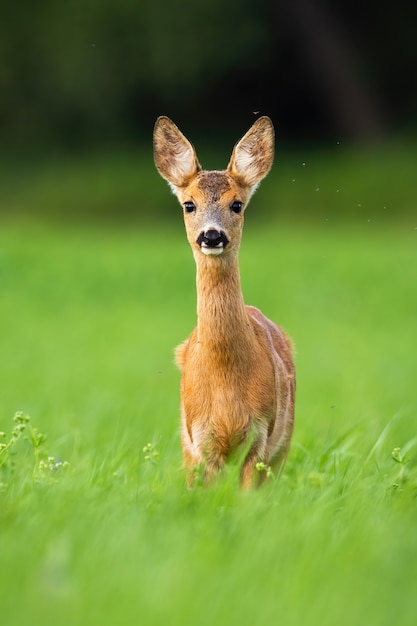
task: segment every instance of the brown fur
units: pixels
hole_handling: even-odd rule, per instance
[[[207,172],[202,170],[192,145],[168,118],[162,117],[156,121],[154,136],[155,163],[159,172],[170,184],[181,204],[192,202],[196,209],[191,213],[184,212],[187,236],[193,251],[197,269],[197,304],[198,324],[187,340],[176,349],[176,361],[182,373],[181,382],[182,445],[188,484],[192,486],[195,467],[203,466],[206,479],[214,476],[224,465],[232,452],[240,447],[248,448],[241,471],[241,482],[244,489],[261,482],[263,475],[255,469],[258,461],[281,470],[287,456],[293,429],[295,390],[295,372],[290,341],[283,331],[254,307],[245,306],[240,285],[238,254],[242,231],[244,210],[258,183],[268,172],[272,164],[274,147],[274,135],[271,121],[266,117],[259,118],[235,147],[227,170]],[[204,250],[198,240],[200,234],[214,229],[227,235],[227,242],[220,252]],[[242,212],[237,214],[231,208],[234,201],[242,202]]]

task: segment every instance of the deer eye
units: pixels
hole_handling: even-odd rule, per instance
[[[196,207],[194,203],[190,201],[186,201],[184,204],[184,208],[186,213],[191,213],[195,211],[196,209]]]
[[[231,204],[230,208],[233,212],[237,214],[241,213],[243,203],[239,201],[235,201]]]

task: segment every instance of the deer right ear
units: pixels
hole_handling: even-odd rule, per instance
[[[157,169],[163,178],[168,181],[173,188],[185,186],[201,169],[194,147],[192,145],[173,122],[168,117],[162,116],[157,119],[154,129],[154,161]]]

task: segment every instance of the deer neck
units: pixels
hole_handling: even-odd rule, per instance
[[[200,257],[197,261],[197,290],[198,338],[201,350],[226,361],[250,353],[253,340],[253,333],[245,307],[241,289],[239,268],[237,257],[223,258]]]

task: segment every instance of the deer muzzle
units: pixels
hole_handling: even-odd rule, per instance
[[[227,237],[223,231],[219,231],[214,229],[209,229],[201,232],[196,242],[200,247],[203,253],[210,255],[210,254],[215,255],[221,254],[226,246],[229,242]]]

